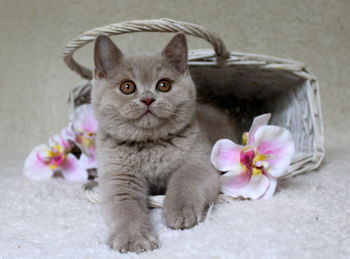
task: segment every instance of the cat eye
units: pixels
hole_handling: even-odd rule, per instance
[[[161,92],[166,92],[170,91],[171,87],[172,87],[171,82],[167,79],[162,79],[159,81],[158,82],[156,86],[156,89]]]
[[[136,86],[134,82],[132,81],[125,81],[121,83],[119,89],[120,87],[120,91],[124,94],[128,95],[134,93],[136,90]]]

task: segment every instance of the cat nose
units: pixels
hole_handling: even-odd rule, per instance
[[[144,98],[146,99],[142,99],[141,102],[142,102],[148,106],[149,106],[156,100],[152,98]]]

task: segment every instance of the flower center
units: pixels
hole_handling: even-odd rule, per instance
[[[95,145],[95,135],[97,134],[90,132],[85,134],[82,132],[81,132],[77,134],[77,142],[83,146],[84,148],[88,148],[96,146]]]
[[[257,175],[266,174],[265,168],[266,170],[268,167],[267,156],[263,154],[261,154],[255,151],[250,146],[246,146],[241,150],[240,155],[240,162],[241,166],[244,171],[248,171],[251,176]],[[243,135],[242,140],[243,144],[246,145],[248,141],[248,134],[246,131]]]
[[[252,176],[257,175],[266,174],[265,169],[269,168],[268,167],[268,162],[266,161],[267,157],[266,155],[260,154],[254,151],[250,146],[247,146],[241,150],[240,155],[240,162],[241,166],[244,171],[248,171]]]
[[[61,166],[63,162],[64,162],[69,151],[64,149],[62,145],[57,144],[52,145],[49,149],[38,152],[38,158],[43,162],[48,165],[48,167],[54,170]]]
[[[49,161],[49,165],[48,166],[53,170],[57,169],[60,165],[61,166],[64,161],[65,161],[68,151],[64,150],[64,148],[60,145],[57,144],[52,147],[51,148],[48,152]]]

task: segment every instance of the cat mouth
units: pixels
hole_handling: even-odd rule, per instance
[[[138,118],[141,118],[145,116],[150,115],[157,116],[149,109],[148,109]]]
[[[137,127],[145,129],[150,129],[155,128],[159,126],[161,121],[160,121],[159,117],[150,110],[149,109],[145,111],[134,121],[134,122]]]

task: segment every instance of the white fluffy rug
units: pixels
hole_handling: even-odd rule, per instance
[[[190,230],[178,231],[167,229],[163,223],[158,209],[152,211],[151,216],[161,240],[161,249],[142,254],[139,258],[346,258],[350,258],[350,166],[348,150],[345,145],[328,147],[327,159],[320,170],[283,181],[273,199],[264,201],[237,201],[229,204],[217,206],[207,221]],[[80,184],[70,184],[61,180],[53,179],[46,182],[33,182],[24,178],[21,173],[22,160],[12,164],[8,162],[1,164],[0,195],[0,258],[120,258],[139,257],[133,254],[122,255],[109,249],[104,243],[106,236],[106,229],[97,205],[89,204],[80,194]]]

